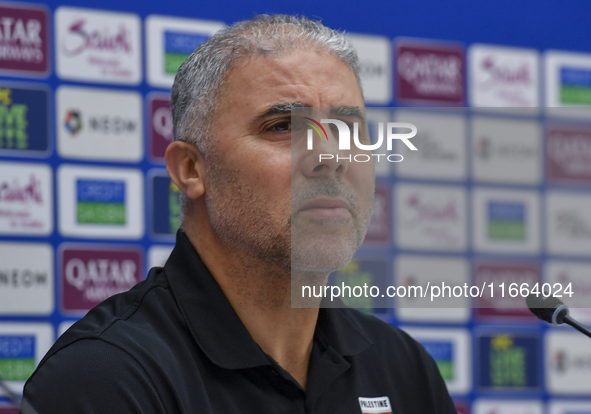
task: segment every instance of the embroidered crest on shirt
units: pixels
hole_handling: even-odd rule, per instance
[[[391,414],[392,412],[390,401],[388,396],[384,396],[382,397],[369,398],[361,397],[358,398],[362,414]]]

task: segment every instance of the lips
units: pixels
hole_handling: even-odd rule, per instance
[[[346,218],[351,216],[350,205],[342,199],[336,198],[317,198],[306,203],[300,208],[299,212],[321,218]]]

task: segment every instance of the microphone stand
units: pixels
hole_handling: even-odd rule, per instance
[[[589,337],[591,337],[591,330],[590,330],[586,327],[577,321],[572,318],[567,314],[563,319],[563,322],[575,328],[575,329]]]

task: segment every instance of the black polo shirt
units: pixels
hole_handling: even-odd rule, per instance
[[[306,391],[254,341],[184,233],[179,231],[175,248],[164,268],[152,268],[146,280],[127,292],[114,296],[97,306],[58,339],[25,386],[24,399],[40,413],[173,413],[234,414],[238,413],[271,414],[297,413],[350,414],[389,412],[387,399],[393,413],[455,413],[455,409],[434,361],[418,343],[395,327],[351,309],[321,309],[315,332]]]

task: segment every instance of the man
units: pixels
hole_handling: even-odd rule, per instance
[[[58,340],[26,385],[24,409],[65,413],[330,413],[451,413],[455,410],[436,365],[421,346],[396,328],[353,310],[291,306],[291,284],[323,284],[329,273],[346,265],[362,242],[369,222],[373,197],[373,165],[332,160],[319,162],[318,151],[335,149],[333,131],[311,151],[302,150],[303,138],[291,130],[291,111],[303,107],[323,117],[336,110],[341,116],[359,119],[364,102],[359,84],[357,57],[349,42],[340,34],[308,19],[285,16],[262,16],[224,29],[198,48],[179,69],[171,95],[176,141],[167,149],[166,160],[170,177],[182,192],[182,227],[174,250],[164,268],[153,268],[143,283],[100,304]]]

